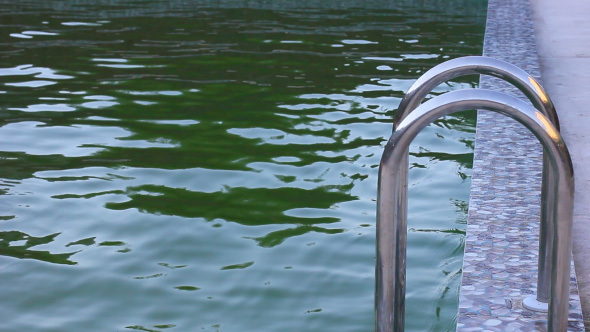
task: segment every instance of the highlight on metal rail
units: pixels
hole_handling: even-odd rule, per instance
[[[456,112],[476,109],[497,112],[517,120],[535,135],[544,148],[550,171],[554,178],[553,196],[545,203],[553,208],[555,217],[547,220],[552,231],[552,249],[549,253],[552,264],[550,271],[548,326],[548,332],[565,332],[567,328],[569,301],[569,286],[571,255],[571,241],[573,210],[574,176],[570,155],[558,130],[551,120],[540,111],[520,99],[495,91],[480,89],[467,89],[445,93],[430,100],[417,107],[398,123],[386,146],[380,163],[377,208],[377,254],[375,307],[376,313],[375,332],[404,332],[407,226],[407,186],[407,161],[404,157],[411,142],[422,129],[440,117]]]
[[[550,120],[559,132],[559,120],[553,103],[541,85],[530,75],[516,66],[500,60],[483,56],[468,56],[454,59],[444,62],[432,68],[422,75],[409,89],[401,101],[395,116],[394,125],[394,130],[404,118],[414,110],[432,90],[442,83],[461,76],[477,74],[494,76],[512,84],[522,92],[538,110]],[[553,207],[546,203],[553,201],[553,188],[555,184],[555,180],[549,168],[549,161],[544,151],[543,163],[539,246],[537,294],[524,299],[523,304],[527,309],[536,311],[547,312],[549,297],[549,282],[551,266],[552,232],[549,220],[554,219]],[[408,153],[407,150],[400,162],[403,166],[407,164]],[[403,199],[406,191],[402,189],[400,195]],[[406,184],[402,184],[401,189]]]

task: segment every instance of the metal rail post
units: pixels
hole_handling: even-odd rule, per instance
[[[483,56],[468,56],[454,59],[444,62],[432,68],[422,75],[409,89],[400,103],[394,122],[394,130],[407,115],[413,111],[432,90],[442,83],[461,76],[477,74],[494,76],[510,83],[520,90],[531,102],[541,112],[552,122],[559,131],[559,120],[553,103],[540,84],[531,76],[521,69],[509,63],[496,59]],[[550,219],[554,219],[553,208],[548,202],[553,201],[553,188],[555,184],[555,180],[549,169],[549,161],[544,152],[543,165],[539,246],[537,294],[525,299],[523,303],[530,310],[546,312],[548,308],[551,263],[550,259],[552,247],[552,230],[548,227]],[[405,161],[401,161],[402,165],[407,164],[408,153],[404,155]],[[403,198],[405,191],[400,194]]]
[[[404,332],[406,257],[407,233],[407,196],[398,194],[408,188],[399,185],[407,183],[407,171],[403,172],[400,164],[411,142],[422,129],[435,120],[445,115],[464,110],[478,109],[494,111],[515,119],[525,126],[538,138],[547,154],[555,181],[553,200],[549,202],[554,208],[555,218],[550,220],[550,227],[553,231],[553,248],[550,255],[552,260],[548,321],[548,332],[567,332],[569,300],[569,285],[571,254],[571,240],[573,211],[574,177],[572,164],[567,148],[555,126],[539,111],[518,99],[499,92],[477,89],[466,89],[447,93],[432,99],[421,105],[400,122],[387,144],[380,165],[377,210],[377,254],[375,303],[376,307],[375,332]]]

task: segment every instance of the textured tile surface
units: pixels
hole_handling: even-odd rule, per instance
[[[546,331],[546,315],[529,311],[522,307],[522,299],[536,292],[542,161],[542,149],[536,138],[522,125],[502,115],[480,110],[478,118],[471,191],[457,331],[473,331]],[[539,80],[539,62],[537,56],[528,0],[489,0],[488,15],[483,54],[515,64]],[[584,331],[574,272],[572,267],[572,274],[568,331]],[[502,91],[526,99],[517,89],[498,79],[482,76],[480,87]]]

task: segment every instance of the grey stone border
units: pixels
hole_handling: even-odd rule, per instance
[[[538,246],[542,161],[542,149],[536,138],[523,126],[508,117],[491,112],[479,111],[478,116],[464,261],[459,304],[457,331],[514,332],[546,331],[546,314],[535,313],[522,307],[522,299],[536,292]],[[483,55],[507,61],[523,69],[540,81],[540,72],[528,0],[489,0]],[[580,302],[572,262],[570,305],[568,331],[584,331]],[[482,76],[479,87],[502,91],[526,99],[517,89],[498,79]]]

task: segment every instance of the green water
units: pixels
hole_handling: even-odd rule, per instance
[[[372,331],[375,248],[375,206],[378,164],[400,97],[421,73],[442,61],[459,56],[481,54],[486,3],[474,0],[332,1],[87,1],[0,1],[0,302],[0,331]],[[422,132],[411,148],[407,331],[454,331],[473,145],[475,114],[471,113],[444,118]],[[435,93],[475,86],[477,78],[466,78],[438,87]]]

